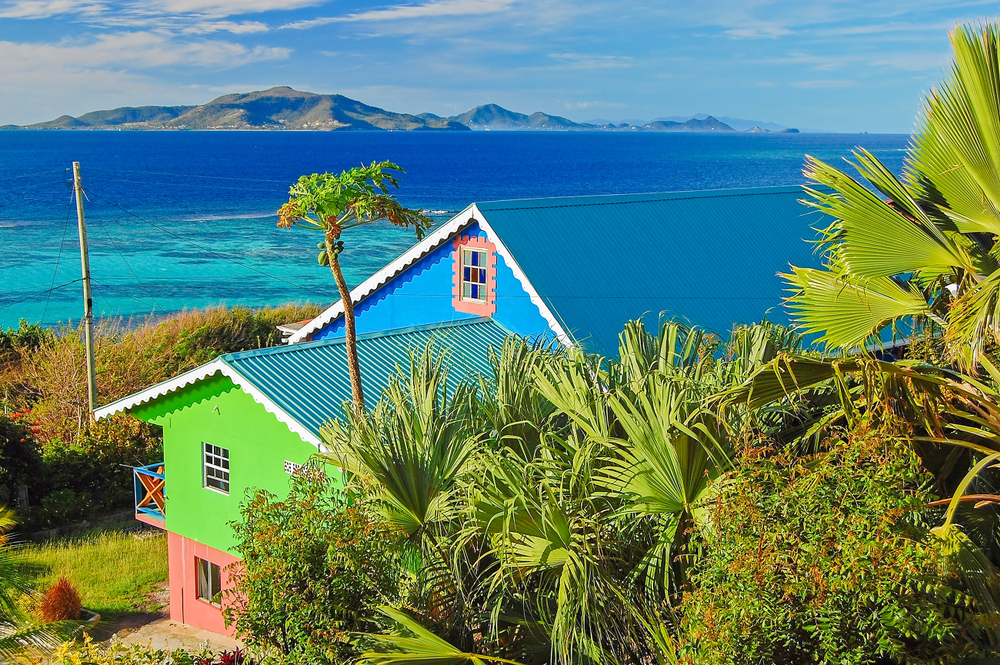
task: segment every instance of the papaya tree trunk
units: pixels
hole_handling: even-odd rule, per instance
[[[364,401],[360,367],[357,350],[354,304],[339,261],[339,252],[334,250],[335,238],[328,237],[326,241],[326,250],[331,271],[335,279],[342,301],[344,309],[345,344],[349,374],[352,392],[352,399],[355,415],[360,418],[364,413]]]

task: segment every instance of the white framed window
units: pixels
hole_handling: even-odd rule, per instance
[[[221,597],[222,593],[221,584],[221,566],[197,557],[195,558],[197,579],[197,598],[221,607]]]
[[[209,443],[203,443],[204,469],[204,487],[228,494],[230,485],[230,469],[229,450]]]
[[[488,250],[471,247],[461,247],[461,299],[468,302],[487,303],[487,280]]]

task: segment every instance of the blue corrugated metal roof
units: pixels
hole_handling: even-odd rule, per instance
[[[617,356],[617,337],[626,321],[642,316],[654,320],[662,315],[725,334],[737,323],[751,323],[765,318],[784,323],[788,320],[781,303],[785,288],[777,273],[788,271],[789,264],[818,267],[818,259],[805,239],[816,237],[812,228],[829,222],[800,203],[801,187],[764,188],[673,193],[556,198],[476,203],[479,209],[564,329],[588,350]]]
[[[317,435],[321,426],[333,416],[341,416],[343,404],[351,399],[344,338],[329,340],[223,355],[220,359],[234,369],[290,416]],[[492,375],[488,361],[490,346],[499,349],[510,332],[488,317],[456,322],[400,329],[358,336],[358,352],[366,404],[374,406],[397,366],[409,370],[409,352],[419,352],[431,341],[449,354],[449,382],[474,374]]]

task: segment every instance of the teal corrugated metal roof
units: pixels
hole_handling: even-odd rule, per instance
[[[627,320],[642,317],[655,321],[661,314],[726,335],[735,323],[750,323],[765,318],[787,324],[788,318],[781,304],[785,288],[777,273],[788,271],[789,264],[818,267],[819,261],[806,239],[815,238],[814,228],[829,222],[797,201],[803,194],[800,187],[765,188],[674,193],[557,198],[477,203],[478,208],[565,330],[588,350],[617,356],[617,337]]]
[[[221,359],[249,381],[290,416],[317,435],[321,426],[331,418],[342,414],[342,405],[351,398],[344,338],[223,355]],[[449,353],[449,381],[473,374],[491,375],[488,359],[490,347],[499,348],[510,333],[491,319],[479,318],[450,323],[399,329],[358,336],[358,351],[366,404],[375,405],[397,366],[409,368],[409,351],[421,351],[430,340]]]

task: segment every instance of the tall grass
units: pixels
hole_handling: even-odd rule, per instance
[[[74,585],[80,594],[84,607],[106,616],[131,613],[147,609],[147,595],[156,584],[167,579],[167,538],[165,532],[141,532],[137,534],[119,531],[96,531],[90,533],[40,544],[27,544],[19,547],[19,555],[23,561],[27,572],[35,577],[35,588],[42,593],[64,576]]]
[[[99,321],[95,345],[99,403],[106,404],[206,362],[221,354],[277,345],[282,340],[276,325],[314,317],[322,310],[318,305],[292,305],[255,310],[241,307],[183,311],[165,318],[140,321],[116,319]],[[22,325],[23,335],[9,330],[0,346],[0,398],[9,408],[19,410],[30,408],[38,424],[41,442],[60,440],[66,442],[78,439],[87,425],[87,409],[85,351],[79,329],[69,327],[40,333],[37,327]]]

